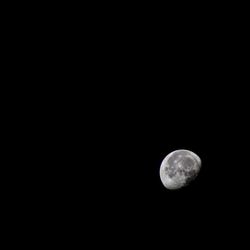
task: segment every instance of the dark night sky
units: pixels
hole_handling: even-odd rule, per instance
[[[70,111],[69,116],[72,117],[74,127],[71,138],[76,143],[70,144],[73,156],[68,161],[74,160],[76,166],[69,180],[73,185],[68,184],[73,191],[69,195],[72,204],[77,204],[77,209],[88,209],[87,216],[91,216],[101,230],[107,230],[106,225],[111,225],[110,234],[117,234],[125,228],[130,227],[129,235],[143,235],[155,241],[162,232],[169,233],[174,240],[173,232],[179,230],[180,225],[184,225],[186,231],[182,235],[184,243],[186,237],[192,236],[193,230],[202,237],[203,232],[213,226],[213,235],[218,236],[221,230],[229,233],[233,231],[229,223],[239,223],[246,210],[246,196],[247,184],[242,170],[247,168],[243,159],[238,156],[247,153],[242,143],[247,135],[246,103],[245,92],[240,85],[237,89],[234,82],[239,81],[239,69],[226,62],[221,67],[221,60],[213,58],[217,53],[212,50],[196,55],[191,53],[183,55],[182,51],[162,54],[160,49],[147,55],[141,46],[139,52],[136,48],[127,55],[114,53],[114,57],[104,53],[101,58],[109,58],[106,62],[102,61],[93,62],[94,68],[90,73],[89,86],[74,91],[72,104],[76,109]],[[192,150],[201,157],[203,165],[199,176],[191,185],[181,190],[171,191],[164,188],[159,179],[159,168],[162,160],[169,152],[182,148]],[[118,63],[120,57],[125,58],[122,63]]]
[[[212,84],[206,81],[193,83],[190,76],[185,75],[176,81],[174,76],[167,76],[163,73],[155,79],[145,80],[146,84],[136,88],[134,83],[123,88],[117,97],[115,91],[105,105],[100,104],[97,111],[98,123],[94,125],[96,133],[93,137],[92,146],[94,150],[90,160],[91,173],[95,175],[94,182],[90,174],[88,181],[89,197],[99,218],[106,223],[111,223],[116,229],[123,225],[132,227],[130,232],[136,234],[137,230],[153,239],[157,239],[157,234],[161,234],[161,230],[171,233],[179,228],[183,224],[188,228],[184,238],[192,235],[192,229],[202,235],[203,231],[212,226],[215,236],[222,230],[227,231],[229,223],[237,223],[241,215],[237,212],[239,208],[243,213],[246,208],[246,202],[245,198],[247,185],[243,180],[245,176],[236,172],[244,165],[238,157],[245,150],[240,146],[245,129],[243,125],[241,132],[234,122],[235,118],[239,123],[244,124],[244,119],[241,115],[233,110],[231,99],[232,91],[225,94],[224,90],[219,90],[216,86],[220,83]],[[164,188],[160,181],[159,174],[159,168],[162,160],[169,152],[182,148],[192,150],[202,158],[203,166],[199,176],[190,186],[176,191],[170,191]],[[161,84],[155,83],[162,79]],[[192,74],[197,77],[195,70]],[[199,80],[203,77],[198,74]],[[164,224],[170,224],[170,228]]]
[[[44,198],[50,201],[60,224],[64,223],[60,218],[66,214],[65,224],[75,222],[78,229],[80,225],[85,225],[90,233],[97,234],[101,237],[102,232],[111,235],[128,243],[134,238],[158,241],[158,237],[169,237],[175,242],[179,242],[176,232],[181,233],[182,241],[186,242],[193,232],[201,236],[211,226],[216,239],[221,230],[229,233],[233,231],[229,223],[239,223],[247,208],[246,202],[247,186],[246,174],[248,166],[247,157],[248,153],[244,143],[248,141],[247,102],[246,91],[243,85],[243,68],[238,61],[233,59],[237,55],[228,54],[229,47],[222,41],[215,42],[206,32],[202,33],[195,39],[186,39],[184,44],[183,37],[194,38],[195,32],[186,28],[182,38],[178,39],[178,31],[173,29],[171,39],[161,29],[147,25],[142,29],[136,26],[125,35],[122,29],[125,25],[109,29],[98,23],[98,30],[89,28],[91,35],[85,39],[85,43],[75,44],[69,54],[62,54],[60,48],[56,46],[60,59],[47,78],[42,72],[43,79],[51,79],[61,84],[43,86],[46,95],[41,95],[46,105],[41,107],[42,115],[36,109],[34,114],[39,114],[37,122],[42,128],[39,133],[42,141],[41,160],[41,176],[46,175],[47,189],[40,188]],[[199,155],[203,164],[202,169],[198,177],[191,185],[180,190],[172,191],[167,190],[160,181],[159,170],[161,162],[166,155],[175,149],[188,149]],[[78,55],[74,61],[70,59],[71,55]],[[72,41],[81,41],[72,37]]]
[[[105,248],[144,249],[162,249],[195,247],[213,249],[235,240],[238,248],[246,231],[243,227],[249,224],[249,160],[249,73],[246,50],[249,46],[246,29],[242,25],[221,17],[220,13],[203,15],[205,7],[196,12],[196,4],[191,7],[194,15],[179,3],[173,12],[171,8],[157,6],[152,10],[152,3],[127,6],[129,11],[125,10],[127,3],[120,7],[104,2],[102,6],[94,2],[94,8],[74,6],[71,13],[60,9],[63,4],[56,5],[55,9],[45,7],[52,12],[38,16],[35,9],[31,10],[35,17],[27,17],[25,23],[15,21],[14,25],[19,32],[9,29],[14,36],[6,53],[13,53],[8,58],[14,65],[9,74],[10,97],[5,105],[14,110],[8,113],[12,139],[8,142],[17,152],[10,151],[10,159],[17,162],[8,164],[11,174],[7,187],[14,193],[8,197],[16,203],[11,207],[14,216],[21,217],[23,222],[19,224],[21,233],[26,225],[37,235],[35,228],[39,227],[42,232],[38,244],[48,235],[57,243],[69,239],[71,249],[74,243],[86,244],[90,241],[91,248]],[[202,169],[196,180],[183,189],[172,191],[166,189],[161,183],[159,173],[160,165],[165,156],[176,149],[188,149],[199,155],[202,161]],[[234,16],[233,12],[225,10],[224,4],[221,12]],[[216,14],[220,20],[212,22]]]

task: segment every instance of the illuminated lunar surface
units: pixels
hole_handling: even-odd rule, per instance
[[[181,188],[186,186],[196,178],[201,168],[201,160],[198,155],[197,155],[191,151],[182,149],[178,150],[172,152],[165,157],[161,164],[160,169],[160,178],[164,186],[168,189],[172,190]]]

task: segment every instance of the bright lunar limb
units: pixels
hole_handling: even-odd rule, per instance
[[[178,189],[183,187],[190,183],[191,181],[195,179],[199,172],[201,167],[201,161],[200,157],[191,151],[183,149],[179,149],[181,150],[176,150],[167,155],[163,160],[160,167],[160,178],[164,186],[168,189]]]

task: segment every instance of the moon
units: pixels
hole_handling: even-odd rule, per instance
[[[183,149],[179,149],[181,150],[176,150],[168,154],[163,160],[160,167],[160,177],[161,181],[166,188],[172,190],[179,189],[186,186],[196,178],[201,168],[202,163],[200,157],[191,151]]]

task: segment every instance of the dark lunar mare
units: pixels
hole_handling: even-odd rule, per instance
[[[190,170],[188,171],[184,171],[184,174],[186,178],[186,184],[188,184],[193,180],[194,180],[198,173],[198,172],[194,170]]]
[[[172,178],[176,175],[177,171],[177,170],[174,165],[167,165],[169,166],[165,167],[165,171],[167,175],[171,178]]]

